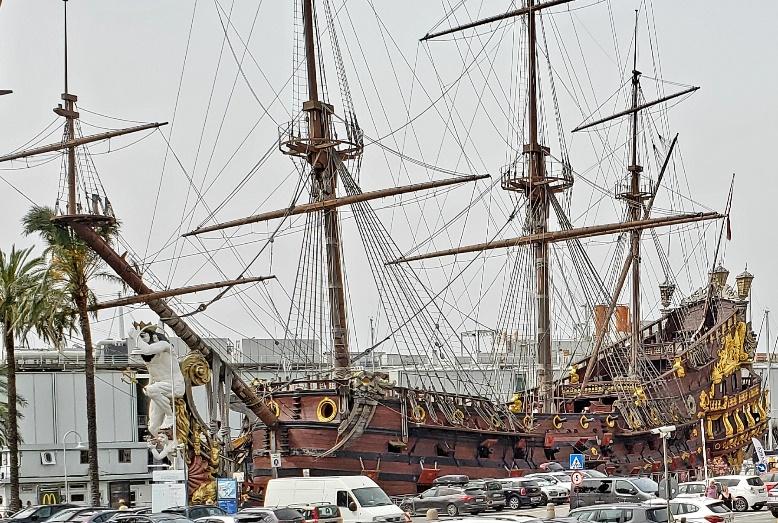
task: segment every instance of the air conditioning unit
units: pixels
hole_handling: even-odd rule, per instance
[[[56,456],[54,452],[50,451],[44,451],[40,453],[41,464],[46,465],[52,465],[56,464]]]

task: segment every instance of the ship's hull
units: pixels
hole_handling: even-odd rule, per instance
[[[663,468],[662,440],[650,429],[671,423],[677,427],[668,441],[667,467],[690,479],[702,473],[704,445],[712,470],[738,470],[753,437],[762,437],[767,425],[766,400],[759,376],[753,375],[749,366],[755,344],[740,309],[719,307],[722,318],[694,343],[684,345],[682,351],[671,345],[656,345],[655,354],[647,352],[645,356],[677,393],[671,400],[647,397],[651,385],[633,381],[596,379],[584,385],[571,378],[557,384],[558,413],[539,414],[519,401],[499,408],[485,399],[394,387],[377,374],[364,373],[361,377],[338,381],[318,380],[282,386],[264,385],[263,393],[281,421],[276,429],[258,428],[252,433],[252,478],[260,490],[274,472],[280,476],[363,474],[371,476],[391,495],[411,494],[429,486],[438,475],[465,474],[473,478],[497,478],[524,474],[554,460],[567,469],[570,454],[585,454],[586,465],[615,475],[658,474]],[[664,319],[643,330],[648,341],[674,327]],[[275,471],[271,468],[270,453],[281,453],[283,466]]]

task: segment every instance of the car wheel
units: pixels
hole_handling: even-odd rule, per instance
[[[448,515],[453,517],[454,516],[458,515],[458,509],[456,505],[452,504],[448,504],[446,508],[446,511]]]
[[[498,506],[494,508],[496,509],[495,510],[499,512],[500,511],[501,511],[506,507],[502,506]]]
[[[737,497],[733,502],[733,507],[734,511],[739,512],[744,512],[748,510],[748,503],[745,498],[741,497]]]
[[[475,511],[471,512],[471,515],[475,515],[474,516],[479,514],[481,512],[479,511]]]
[[[761,504],[756,504],[752,506],[753,511],[760,511],[763,507],[765,505]]]
[[[521,503],[520,498],[516,496],[513,496],[508,499],[508,506],[510,509],[515,510],[521,508]]]
[[[777,518],[778,518],[778,508],[771,508],[770,511],[773,516]]]
[[[546,494],[545,493],[541,493],[541,500],[540,505],[547,505],[548,503],[548,498]]]

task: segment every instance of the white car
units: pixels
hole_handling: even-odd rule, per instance
[[[227,515],[228,516],[209,516],[198,518],[193,521],[196,523],[235,523],[235,517]]]
[[[572,492],[572,480],[570,476],[563,472],[548,472],[546,473],[532,473],[525,476],[528,477],[537,477],[549,481],[553,484],[566,489],[568,492]]]
[[[685,518],[687,523],[734,523],[734,514],[726,506],[722,501],[703,497],[677,497],[670,501],[670,511],[673,515],[675,520],[679,520],[681,517]]]
[[[733,509],[738,512],[742,512],[746,511],[750,508],[757,511],[766,505],[768,496],[766,487],[760,477],[755,475],[729,475],[711,478],[716,482],[722,485],[726,485],[729,489],[733,498]]]
[[[694,498],[701,497],[705,497],[706,493],[706,483],[703,481],[694,481],[690,482],[684,482],[678,484],[678,492],[676,497],[690,497]]]
[[[541,505],[545,505],[548,503],[560,504],[569,502],[570,490],[562,486],[554,478],[546,478],[547,474],[539,473],[537,474],[531,474],[524,476],[526,478],[536,480],[537,485],[541,488],[541,494],[542,496]]]

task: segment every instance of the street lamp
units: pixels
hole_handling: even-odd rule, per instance
[[[63,459],[64,475],[66,503],[70,502],[68,475],[67,467],[66,440],[69,435],[73,434],[77,437],[75,449],[81,449],[85,448],[80,434],[76,430],[71,430],[62,435],[63,455]]]
[[[667,504],[668,516],[668,520],[672,522],[672,515],[669,503],[670,502],[671,490],[670,480],[668,471],[667,456],[667,440],[676,429],[676,425],[669,425],[651,429],[651,433],[659,435],[662,440],[663,446],[663,459],[664,471],[665,493]]]

